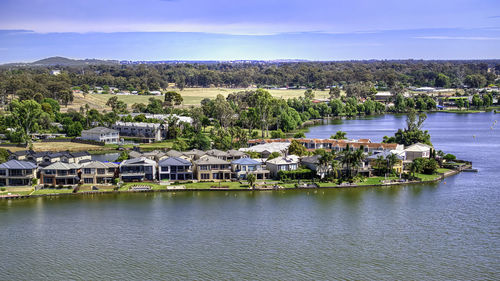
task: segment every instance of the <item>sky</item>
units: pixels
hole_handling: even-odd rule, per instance
[[[29,62],[52,56],[126,60],[263,60],[286,59],[329,60],[403,59],[500,59],[500,0],[421,0],[417,1],[401,0],[308,0],[304,1],[286,0],[47,0],[0,0],[0,63],[19,62]]]

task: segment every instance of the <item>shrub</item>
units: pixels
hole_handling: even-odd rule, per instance
[[[2,191],[6,191],[6,187],[1,187],[0,190]]]
[[[446,154],[443,158],[447,161],[452,161],[456,160],[456,156],[452,154]]]
[[[303,132],[299,132],[293,135],[295,136],[292,137],[297,138],[305,138],[305,134]]]

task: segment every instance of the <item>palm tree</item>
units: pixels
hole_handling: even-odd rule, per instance
[[[256,176],[253,174],[248,174],[247,176],[247,180],[251,189],[255,188],[254,187],[255,182],[256,180]]]
[[[332,160],[331,165],[331,170],[335,178],[338,178],[338,172],[341,168],[339,161],[335,160]]]
[[[347,144],[345,150],[341,152],[341,156],[342,156],[341,162],[343,167],[345,166],[348,174],[349,179],[351,174],[350,172],[350,168],[351,166],[352,156],[353,152],[350,149],[349,144]]]
[[[333,154],[324,151],[319,154],[320,158],[319,159],[318,168],[321,173],[321,178],[323,178],[324,172],[328,173],[330,169],[329,168],[330,164],[333,160],[334,158]]]
[[[364,149],[362,145],[359,149],[353,152],[351,157],[352,157],[351,163],[353,168],[358,168],[361,164],[364,158],[363,149],[364,151]]]
[[[387,164],[387,170],[391,173],[392,173],[394,165],[397,163],[398,159],[397,155],[393,153],[390,153],[390,154],[386,156]]]
[[[381,155],[379,155],[375,161],[377,171],[378,169],[380,173],[381,176],[382,173],[383,168],[384,170],[385,161],[384,157]]]

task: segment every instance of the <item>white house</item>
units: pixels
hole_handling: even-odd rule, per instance
[[[81,139],[87,140],[91,140],[103,142],[107,144],[117,144],[119,141],[119,132],[116,130],[108,128],[102,127],[96,127],[91,129],[82,131],[81,135]]]
[[[299,167],[299,157],[295,155],[287,155],[289,156],[278,157],[267,161],[266,164],[266,168],[269,170],[272,177],[277,177],[279,171],[290,171],[297,170]]]
[[[404,150],[407,162],[408,161],[412,161],[417,158],[429,158],[430,156],[430,151],[432,147],[428,145],[420,143],[417,143],[410,146],[409,146],[405,149]]]

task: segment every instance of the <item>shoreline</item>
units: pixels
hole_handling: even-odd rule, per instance
[[[310,190],[325,189],[346,188],[375,187],[397,186],[404,185],[412,185],[430,183],[435,183],[451,176],[457,175],[465,169],[470,168],[470,165],[461,170],[452,170],[446,173],[440,175],[436,178],[432,180],[420,181],[398,182],[381,184],[371,185],[342,185],[328,186],[306,187],[282,188],[251,189],[247,188],[214,188],[204,189],[200,188],[198,189],[194,188],[188,189],[161,189],[139,190],[93,191],[58,193],[27,195],[0,196],[0,200],[2,199],[6,200],[13,199],[25,199],[43,197],[66,196],[96,195],[109,194],[134,193],[144,193],[167,192],[201,192],[199,191],[209,192],[214,191],[221,192],[248,191],[246,192],[256,191],[260,192],[265,191],[276,191],[299,190]]]

